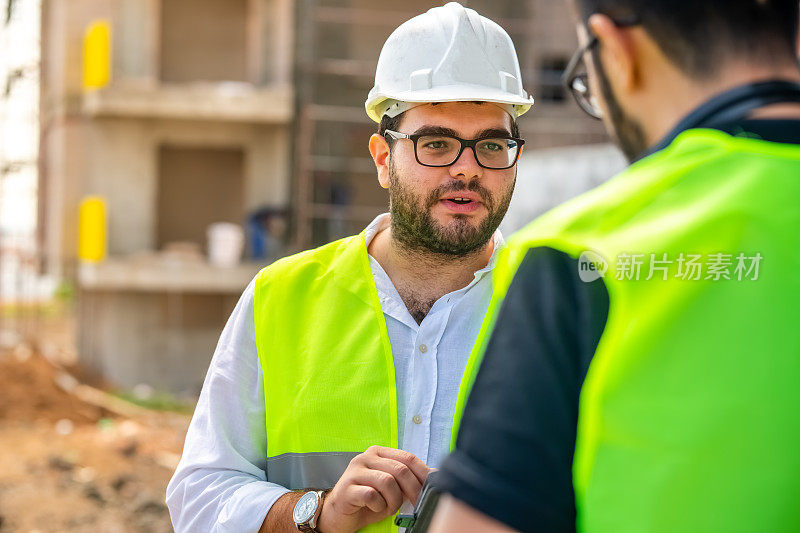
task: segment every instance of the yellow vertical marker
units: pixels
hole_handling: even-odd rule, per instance
[[[107,20],[98,20],[91,23],[84,34],[83,60],[83,82],[84,90],[90,90],[102,88],[109,83],[111,66],[111,34],[110,25]]]
[[[80,261],[91,262],[100,262],[105,258],[106,248],[106,205],[103,197],[93,196],[84,199],[81,203],[79,213],[79,237],[78,242],[79,248],[78,253]]]

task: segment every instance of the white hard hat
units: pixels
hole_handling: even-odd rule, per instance
[[[455,2],[451,2],[443,6],[434,8],[405,22],[390,35],[381,51],[376,71],[375,84],[365,103],[366,112],[372,120],[379,122],[384,115],[395,116],[412,107],[425,103],[460,101],[482,101],[500,104],[516,118],[529,110],[534,101],[522,87],[521,74],[516,52],[511,38],[498,24]]]

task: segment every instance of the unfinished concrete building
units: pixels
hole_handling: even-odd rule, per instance
[[[80,294],[79,351],[82,362],[126,388],[141,383],[177,392],[198,390],[221,328],[238,295],[261,265],[253,262],[222,269],[203,262],[187,262],[158,252],[176,242],[204,244],[206,227],[217,220],[243,224],[255,211],[291,209],[291,225],[286,252],[312,247],[360,230],[388,204],[385,191],[378,186],[366,142],[377,127],[364,115],[363,102],[372,84],[380,48],[392,30],[407,19],[443,2],[430,0],[396,2],[369,0],[43,0],[40,226],[47,269],[76,282]],[[526,88],[536,96],[535,110],[520,122],[528,153],[547,148],[605,142],[602,125],[584,116],[560,85],[560,74],[577,45],[567,4],[550,0],[463,0],[464,4],[499,22],[516,42]],[[104,262],[76,267],[78,205],[88,195],[100,195],[107,202],[108,254]],[[108,80],[85,80],[85,40],[98,21],[107,23],[110,45]],[[537,179],[535,164],[528,175],[519,175],[519,180]]]
[[[203,249],[209,224],[225,221],[244,225],[252,213],[264,208],[285,209],[289,199],[290,131],[293,114],[292,58],[293,4],[288,0],[43,0],[42,20],[41,167],[40,221],[46,269],[74,281],[79,291],[79,352],[82,363],[119,385],[129,387],[141,383],[178,392],[197,391],[220,331],[237,298],[262,264],[249,261],[235,267],[216,267],[185,250]],[[107,256],[104,261],[78,268],[78,209],[83,197],[101,196],[107,205]],[[108,77],[99,81],[86,72],[91,35],[99,27],[108,38]],[[183,254],[156,254],[175,243],[183,243]]]

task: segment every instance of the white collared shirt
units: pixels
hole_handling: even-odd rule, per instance
[[[167,488],[167,503],[176,532],[257,532],[274,502],[288,490],[266,480],[266,446],[265,407],[262,371],[257,355],[254,326],[254,281],[244,292],[223,331],[210,365],[187,435],[181,460]],[[370,263],[387,327],[394,360],[398,399],[398,425],[401,448],[414,454],[431,467],[437,467],[449,451],[453,414],[463,371],[487,309],[491,293],[491,271],[504,240],[498,230],[494,236],[494,250],[487,266],[476,272],[473,281],[466,287],[441,296],[419,326],[409,313],[392,282],[376,260],[370,256]],[[382,214],[366,228],[365,237],[367,246],[376,234],[390,225],[389,214]]]

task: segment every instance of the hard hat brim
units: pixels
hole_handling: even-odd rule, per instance
[[[472,102],[476,101],[512,105],[517,110],[517,116],[521,116],[531,108],[534,103],[533,97],[521,97],[502,90],[495,90],[485,87],[474,87],[459,85],[455,85],[422,90],[414,90],[394,92],[390,94],[378,93],[369,97],[365,103],[365,108],[368,115],[372,120],[379,123],[386,110],[391,104],[386,102],[393,101],[416,103]]]

